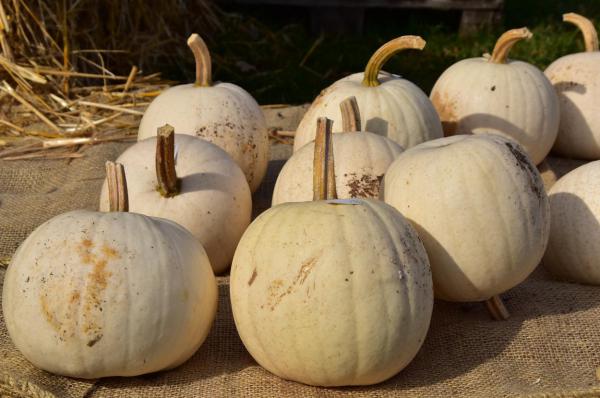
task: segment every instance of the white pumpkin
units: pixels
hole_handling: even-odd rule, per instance
[[[431,102],[422,90],[409,81],[385,72],[380,72],[383,65],[393,54],[406,49],[422,49],[426,42],[418,36],[402,36],[387,43],[375,52],[369,61],[364,72],[350,75],[336,82],[321,92],[313,102],[301,121],[295,134],[294,145],[294,152],[315,138],[315,127],[318,117],[327,117],[334,122],[335,132],[342,132],[342,118],[339,109],[339,104],[348,97],[355,96],[360,108],[365,130],[388,138],[405,148],[413,146],[425,141],[443,136],[439,118]]]
[[[548,240],[550,218],[548,201],[539,172],[517,142],[499,136],[486,134],[482,135],[459,135],[431,141],[405,151],[392,163],[384,179],[383,198],[410,220],[422,239],[430,259],[436,296],[445,300],[464,302],[487,300],[519,284],[535,269],[541,259]]]
[[[600,285],[600,249],[598,245],[600,238],[600,172],[600,160],[581,166],[567,174],[558,180],[549,191],[549,199],[551,211],[551,225],[549,242],[543,261],[544,266],[559,278],[582,283]]]
[[[188,44],[193,51],[196,61],[196,82],[192,84],[180,85],[169,88],[154,99],[145,112],[139,127],[138,140],[156,136],[157,129],[165,124],[173,125],[178,133],[198,136],[215,144],[222,148],[233,158],[243,171],[252,191],[256,191],[266,173],[269,156],[268,134],[263,113],[253,97],[240,87],[230,83],[212,83],[210,54],[205,44],[197,34],[192,34],[188,40]]]
[[[165,162],[172,167],[172,176],[166,180],[178,181],[179,186],[172,192],[166,193],[167,188],[161,186],[155,165],[157,149],[157,137],[151,138],[138,142],[126,150],[117,160],[125,166],[129,188],[129,206],[131,211],[151,216],[169,219],[178,223],[187,229],[200,241],[207,252],[215,273],[221,273],[228,268],[239,240],[251,219],[252,204],[250,190],[242,172],[236,164],[223,150],[207,141],[187,135],[173,134],[177,153],[173,155],[173,146],[164,155],[164,159],[175,158],[175,164],[172,160]],[[100,198],[100,210],[107,210],[109,205],[107,185],[105,181]]]
[[[562,156],[584,159],[600,159],[600,106],[598,102],[600,95],[600,56],[597,33],[592,22],[580,15],[571,13],[563,15],[563,20],[573,23],[582,31],[585,43],[585,52],[563,56],[555,61],[546,69],[545,73],[557,91],[560,105],[560,127],[553,151]]]
[[[466,59],[458,62],[447,69],[436,82],[431,93],[431,99],[440,116],[446,135],[471,133],[476,134],[494,133],[516,140],[526,151],[535,164],[540,164],[549,152],[556,138],[559,122],[559,109],[557,96],[551,84],[541,71],[534,66],[525,62],[508,60],[508,52],[517,41],[532,37],[527,28],[509,30],[499,38],[491,56]]]
[[[36,366],[52,373],[80,378],[96,378],[110,376],[133,376],[175,367],[191,357],[208,335],[215,316],[217,304],[217,285],[206,252],[193,236],[182,227],[167,220],[122,212],[101,213],[81,210],[58,215],[40,226],[20,245],[5,274],[2,302],[5,323],[11,339],[24,356]]]
[[[394,375],[406,366],[416,354],[423,342],[429,325],[433,302],[432,280],[426,253],[415,231],[400,213],[381,201],[357,199],[336,199],[278,205],[261,214],[250,226],[240,241],[232,266],[230,291],[233,314],[238,332],[245,346],[259,364],[280,377],[307,384],[323,386],[362,385],[378,383]],[[316,171],[321,180],[315,186],[316,199],[334,196],[332,161],[321,162]]]
[[[336,189],[338,198],[379,198],[379,186],[384,174],[391,163],[404,150],[398,144],[383,136],[360,130],[361,121],[357,103],[355,97],[351,97],[341,102],[344,134],[334,134],[332,138],[334,152],[336,156],[335,162],[336,174]],[[292,156],[286,163],[279,174],[274,189],[272,205],[288,202],[298,202],[311,200],[313,196],[313,167],[314,141],[305,145]]]

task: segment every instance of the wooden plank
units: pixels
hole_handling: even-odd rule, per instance
[[[424,8],[428,9],[465,10],[497,10],[502,8],[504,0],[218,0],[223,3],[250,4],[281,5],[312,7],[332,7],[391,8],[404,8],[411,9]]]

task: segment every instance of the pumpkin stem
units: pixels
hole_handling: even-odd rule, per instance
[[[356,97],[351,96],[340,103],[341,114],[342,116],[343,132],[356,132],[361,130],[361,122],[359,109]]]
[[[386,43],[377,50],[371,57],[365,69],[362,84],[366,86],[373,87],[380,85],[380,83],[377,78],[384,64],[396,53],[408,49],[415,49],[422,50],[425,46],[426,42],[419,36],[411,36],[410,35],[396,38]]]
[[[167,124],[158,129],[155,164],[158,184],[157,189],[163,197],[173,197],[179,193],[179,185],[180,181],[177,177],[175,168],[174,139],[174,128]]]
[[[505,64],[508,58],[508,54],[516,42],[525,39],[529,39],[534,35],[525,27],[523,28],[513,29],[503,33],[497,41],[494,48],[491,56],[489,62],[500,64]]]
[[[110,161],[107,161],[105,165],[106,171],[109,196],[109,210],[112,212],[128,212],[128,194],[124,167],[122,164]]]
[[[585,17],[581,15],[574,13],[567,13],[563,15],[563,21],[574,24],[583,34],[586,52],[595,52],[599,51],[599,45],[597,32],[592,21]]]
[[[494,320],[505,320],[509,318],[510,314],[506,308],[500,296],[496,295],[485,301],[486,306],[491,315]]]
[[[211,63],[211,58],[210,53],[203,39],[198,34],[194,33],[188,38],[187,43],[194,55],[196,67],[196,75],[195,86],[208,87],[212,86]]]
[[[318,200],[337,199],[335,182],[332,128],[333,121],[324,117],[320,117],[317,121],[317,129],[314,150],[313,179],[313,200]]]

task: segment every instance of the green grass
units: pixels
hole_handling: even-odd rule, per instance
[[[495,31],[480,32],[470,37],[459,37],[457,33],[459,14],[455,12],[373,10],[367,13],[364,35],[360,36],[353,35],[319,36],[311,35],[307,29],[307,13],[299,10],[289,17],[275,9],[241,10],[228,10],[223,19],[224,30],[215,35],[210,45],[213,54],[215,79],[233,82],[247,89],[261,103],[298,103],[309,102],[324,88],[338,79],[350,73],[362,71],[371,54],[382,44],[395,37],[406,34],[418,34],[428,42],[423,52],[411,51],[394,56],[384,69],[401,75],[417,84],[428,93],[439,75],[450,65],[464,58],[479,56],[492,50],[496,39],[504,29],[526,26],[535,34],[531,40],[517,44],[511,53],[511,58],[527,61],[543,69],[556,58],[569,53],[582,51],[583,47],[581,36],[574,27],[561,21],[562,12],[577,11],[600,23],[600,0],[579,1],[569,0],[550,1],[544,0],[506,0],[503,24]],[[193,68],[190,58],[181,69],[167,71],[167,76],[179,80],[192,80]]]

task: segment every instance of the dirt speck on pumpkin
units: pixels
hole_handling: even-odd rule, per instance
[[[529,160],[527,156],[518,145],[516,145],[510,142],[506,142],[505,145],[516,160],[516,165],[527,174],[529,181],[529,185],[533,192],[536,197],[540,200],[542,200],[544,193],[544,189],[542,181],[538,176],[538,172]]]
[[[257,277],[257,273],[256,269],[254,269],[252,274],[251,277],[248,282],[248,286],[251,286],[256,278]]]

